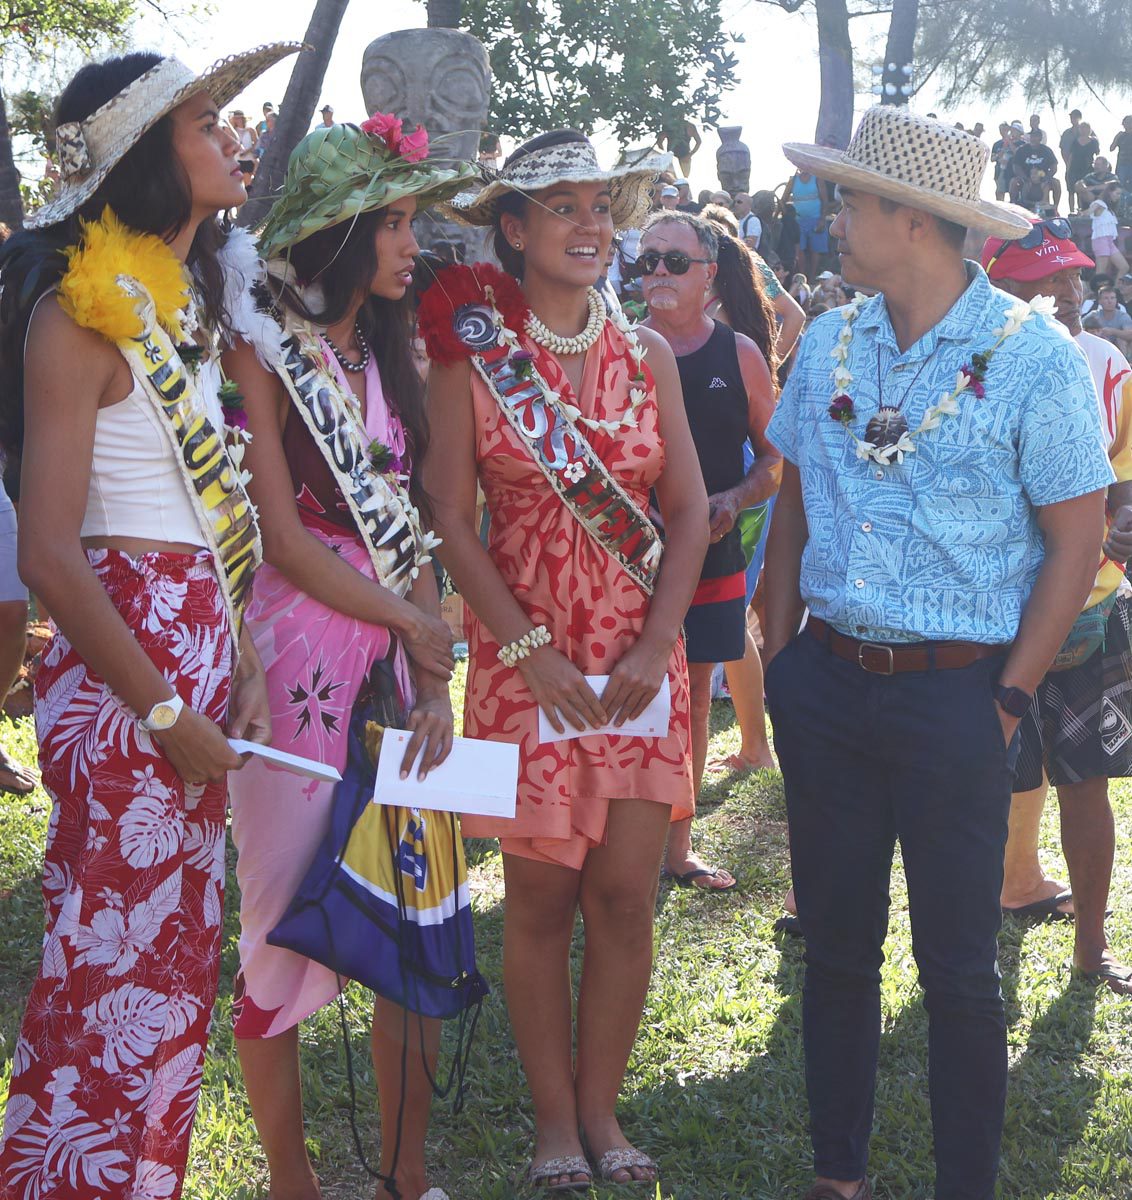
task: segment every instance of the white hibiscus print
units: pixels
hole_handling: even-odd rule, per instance
[[[69,934],[78,953],[76,961],[80,965],[105,965],[110,976],[122,975],[132,968],[142,952],[151,952],[164,921],[179,908],[181,893],[181,872],[180,867],[127,914],[116,911],[104,910],[95,913],[89,926],[79,925]]]

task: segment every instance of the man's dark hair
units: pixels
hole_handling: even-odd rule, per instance
[[[950,248],[961,251],[965,245],[967,234],[967,227],[941,217],[933,213],[929,213],[933,218],[944,241]],[[880,207],[885,213],[891,213],[902,207],[915,207],[915,205],[906,205],[894,200],[884,197],[879,197]]]
[[[1105,293],[1111,293],[1115,296],[1118,296],[1116,286],[1108,282],[1104,283],[1096,289],[1096,295],[1098,302]]]

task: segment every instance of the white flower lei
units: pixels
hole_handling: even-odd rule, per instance
[[[560,394],[547,386],[538,372],[532,372],[531,381],[542,390],[546,399],[560,409],[571,424],[580,424],[594,431],[602,430],[612,436],[621,430],[639,427],[637,413],[647,399],[647,389],[636,385],[636,381],[631,381],[626,410],[619,419],[605,420],[584,417],[577,406],[563,401]],[[627,347],[639,374],[647,351],[641,344],[636,331],[637,326],[629,321],[622,312],[607,313],[606,318],[624,335]],[[490,305],[494,323],[504,344],[513,352],[522,349],[517,333],[507,327],[503,315],[495,304],[494,289],[488,284],[484,289],[485,297]]]
[[[881,447],[857,437],[849,427],[849,420],[842,420],[846,433],[854,442],[857,458],[887,466],[893,461],[902,463],[905,454],[916,452],[914,439],[920,434],[938,428],[945,417],[957,414],[959,410],[959,396],[978,382],[976,377],[961,369],[957,374],[954,389],[941,393],[939,402],[926,410],[918,428],[904,432],[896,443]],[[854,325],[867,298],[860,294],[841,310],[843,325],[831,355],[835,363],[832,373],[835,399],[847,393],[853,382],[853,377],[847,366]],[[1006,340],[1018,332],[1035,314],[1053,318],[1057,303],[1049,296],[1036,296],[1029,303],[1017,299],[1005,313],[1003,325],[992,332],[997,341],[982,356],[987,363]]]

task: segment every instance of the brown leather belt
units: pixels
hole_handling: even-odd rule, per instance
[[[885,675],[917,671],[961,669],[979,660],[1007,653],[1007,645],[993,645],[956,641],[884,644],[860,640],[844,635],[822,620],[810,615],[805,629],[835,656],[858,665],[865,671]]]

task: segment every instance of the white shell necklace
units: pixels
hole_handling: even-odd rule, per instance
[[[587,352],[597,341],[601,335],[607,313],[603,299],[595,288],[589,287],[586,294],[588,314],[587,324],[580,333],[571,337],[564,337],[553,332],[532,312],[528,314],[525,326],[528,336],[539,345],[557,355],[567,356]]]

